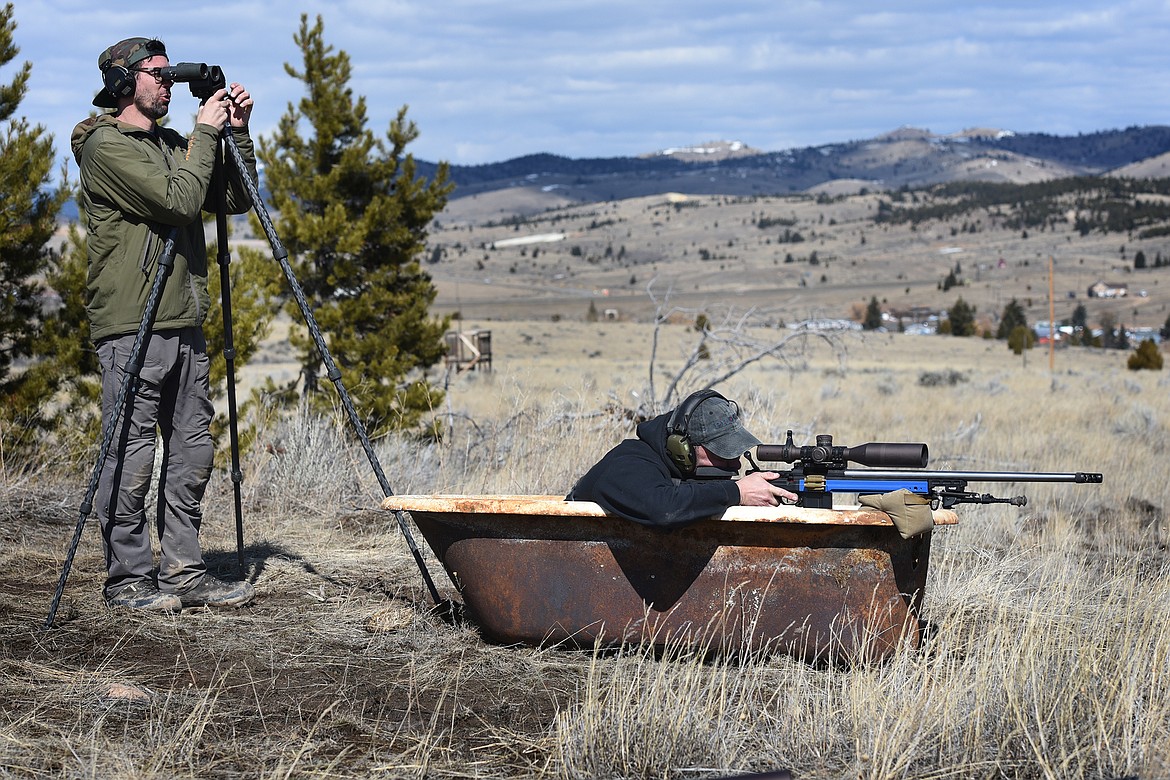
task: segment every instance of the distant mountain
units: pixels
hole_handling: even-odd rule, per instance
[[[453,200],[506,189],[521,188],[549,194],[563,201],[589,202],[674,192],[687,194],[770,195],[804,192],[855,192],[865,188],[886,190],[964,180],[1025,183],[1079,175],[1160,175],[1170,153],[1170,126],[1149,126],[1065,136],[976,128],[949,135],[937,135],[922,129],[905,127],[872,139],[764,153],[736,142],[713,142],[634,157],[573,159],[549,154],[534,154],[502,162],[473,166],[450,165],[450,176],[456,185]],[[435,164],[419,161],[419,172],[426,177],[434,173]],[[1158,159],[1158,164],[1143,167],[1143,162]]]
[[[871,139],[771,152],[760,151],[737,141],[712,141],[630,157],[574,159],[550,154],[533,154],[495,163],[472,166],[450,165],[450,177],[456,186],[452,200],[507,190],[525,190],[529,196],[520,210],[537,211],[556,203],[604,201],[674,192],[685,194],[747,196],[804,193],[850,194],[863,190],[890,190],[964,180],[1028,183],[1072,176],[1113,174],[1138,178],[1170,178],[1170,126],[1155,125],[1066,136],[977,128],[941,136],[920,128],[904,127]],[[417,160],[418,173],[432,177],[437,163]],[[61,212],[65,219],[77,219],[77,205],[70,200]]]

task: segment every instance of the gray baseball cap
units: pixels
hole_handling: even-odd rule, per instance
[[[692,444],[701,445],[717,456],[727,459],[738,459],[744,452],[761,443],[758,439],[744,428],[740,419],[738,405],[717,396],[705,400],[694,410],[687,423],[687,434]]]

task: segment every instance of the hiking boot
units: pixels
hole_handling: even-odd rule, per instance
[[[135,610],[176,612],[181,609],[182,603],[179,597],[173,594],[161,592],[152,582],[144,580],[126,585],[111,595],[106,595],[106,602],[108,607],[122,607]]]
[[[177,595],[183,607],[210,606],[215,607],[239,607],[253,600],[255,594],[253,586],[246,582],[227,582],[205,574],[195,586]]]

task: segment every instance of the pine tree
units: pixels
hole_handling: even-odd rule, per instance
[[[1116,348],[1118,343],[1117,321],[1114,315],[1111,311],[1104,311],[1100,314],[1099,325],[1102,333],[1101,338],[1101,347],[1109,349]]]
[[[0,404],[0,443],[6,456],[36,442],[45,423],[44,408],[60,384],[51,373],[28,371],[23,364],[35,357],[44,325],[42,307],[44,289],[37,280],[37,274],[53,273],[56,257],[46,246],[55,229],[57,216],[69,193],[63,188],[53,192],[49,186],[54,157],[53,139],[41,125],[34,126],[16,113],[26,92],[32,65],[26,61],[10,81],[0,85],[0,178],[3,206],[0,210]],[[12,3],[0,10],[0,67],[9,64],[20,52],[14,41],[15,23]]]
[[[1026,315],[1022,306],[1014,297],[1005,307],[996,333],[996,338],[1001,340],[1009,338],[1017,328],[1022,327],[1027,328],[1027,324]]]
[[[862,324],[863,330],[877,330],[883,326],[882,313],[879,303],[875,297],[871,297],[871,300],[867,306]]]
[[[100,369],[95,350],[89,338],[89,323],[86,311],[87,256],[85,236],[76,224],[71,224],[61,256],[50,253],[53,261],[45,276],[44,284],[60,298],[60,306],[45,313],[43,325],[33,345],[37,357],[28,368],[24,392],[28,397],[43,399],[56,396],[52,405],[41,408],[39,420],[42,432],[49,433],[56,453],[61,456],[75,459],[88,454],[100,434]]]
[[[1080,303],[1078,303],[1073,312],[1071,319],[1071,325],[1075,328],[1084,330],[1087,326],[1088,319],[1087,311],[1084,305]]]
[[[1012,329],[1007,338],[1008,347],[1017,355],[1021,355],[1026,349],[1032,349],[1036,341],[1035,333],[1025,325],[1018,325]]]
[[[231,328],[237,372],[257,354],[280,307],[279,296],[282,291],[279,267],[271,253],[248,246],[232,246],[229,240],[228,264],[230,301],[232,314]],[[218,243],[212,242],[207,246],[210,305],[203,324],[208,354],[211,359],[209,374],[212,400],[225,396],[227,362],[223,355],[226,338],[226,326],[223,313],[222,268],[220,264]],[[205,220],[210,224],[213,216],[205,213]],[[229,238],[232,224],[229,220]]]
[[[406,107],[401,107],[382,140],[367,128],[365,97],[354,97],[349,85],[351,70],[348,54],[325,44],[321,16],[312,26],[304,14],[294,40],[303,54],[303,72],[285,64],[288,75],[305,82],[306,96],[284,114],[273,137],[261,142],[259,156],[264,164],[274,210],[279,214],[275,226],[290,254],[290,261],[353,401],[374,432],[391,428],[415,428],[441,400],[442,392],[429,383],[425,371],[442,359],[447,319],[432,318],[427,310],[437,294],[431,278],[420,266],[429,223],[444,206],[451,190],[444,163],[430,182],[417,176],[414,158],[404,150],[419,135],[416,125],[406,119]],[[303,393],[329,407],[334,399],[320,391],[321,358],[303,326],[290,337],[302,363]],[[304,322],[299,310],[291,301],[288,308],[296,323]],[[311,129],[311,137],[301,137],[301,128]]]
[[[242,370],[259,351],[263,339],[268,335],[271,323],[279,308],[278,266],[271,254],[251,247],[233,248],[228,266],[232,317],[231,325],[237,387]],[[208,248],[210,306],[203,326],[210,363],[209,377],[212,400],[223,398],[227,392],[227,361],[224,352],[227,331],[223,316],[221,270],[218,260],[218,244],[210,244]],[[225,436],[229,422],[227,414],[218,414],[212,424],[211,429],[219,447],[218,456],[226,458],[229,441]],[[255,429],[244,426],[239,429],[242,450],[246,450],[255,437]],[[244,421],[249,404],[256,400],[237,400],[237,423]]]
[[[950,334],[954,336],[968,337],[976,334],[975,316],[975,308],[968,304],[960,297],[948,312],[948,319],[950,326]]]
[[[1151,339],[1145,339],[1128,358],[1127,367],[1131,370],[1163,370],[1163,357],[1156,343]]]

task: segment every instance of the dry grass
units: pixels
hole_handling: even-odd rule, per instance
[[[761,363],[720,389],[743,400],[753,429],[764,439],[832,433],[841,445],[876,440],[926,441],[936,468],[1104,471],[1103,486],[1031,485],[1029,507],[964,507],[959,524],[936,532],[924,615],[935,627],[925,648],[868,668],[815,667],[782,657],[726,662],[685,654],[499,647],[483,642],[472,625],[435,611],[396,527],[376,506],[381,495],[362,452],[334,422],[299,416],[273,424],[243,465],[248,567],[261,597],[245,610],[146,617],[106,611],[100,602],[101,550],[96,524],[89,523],[54,630],[41,629],[89,466],[42,473],[5,484],[0,552],[0,777],[412,777],[693,778],[786,768],[805,778],[1162,777],[1170,773],[1170,538],[1165,461],[1170,409],[1167,379],[1158,373],[1125,371],[1123,353],[1062,352],[1051,374],[1045,356],[1033,353],[1025,364],[1001,345],[961,339],[873,336],[845,341],[840,351],[812,343],[785,363]],[[605,447],[630,433],[630,422],[612,409],[647,391],[647,325],[495,322],[496,372],[455,378],[445,410],[450,435],[441,447],[390,437],[375,445],[396,493],[561,493]],[[231,483],[218,473],[209,495],[206,540],[211,567],[229,574],[234,566]],[[661,377],[677,370],[693,333],[672,328],[659,354]],[[453,590],[427,550],[432,573],[447,596]]]

